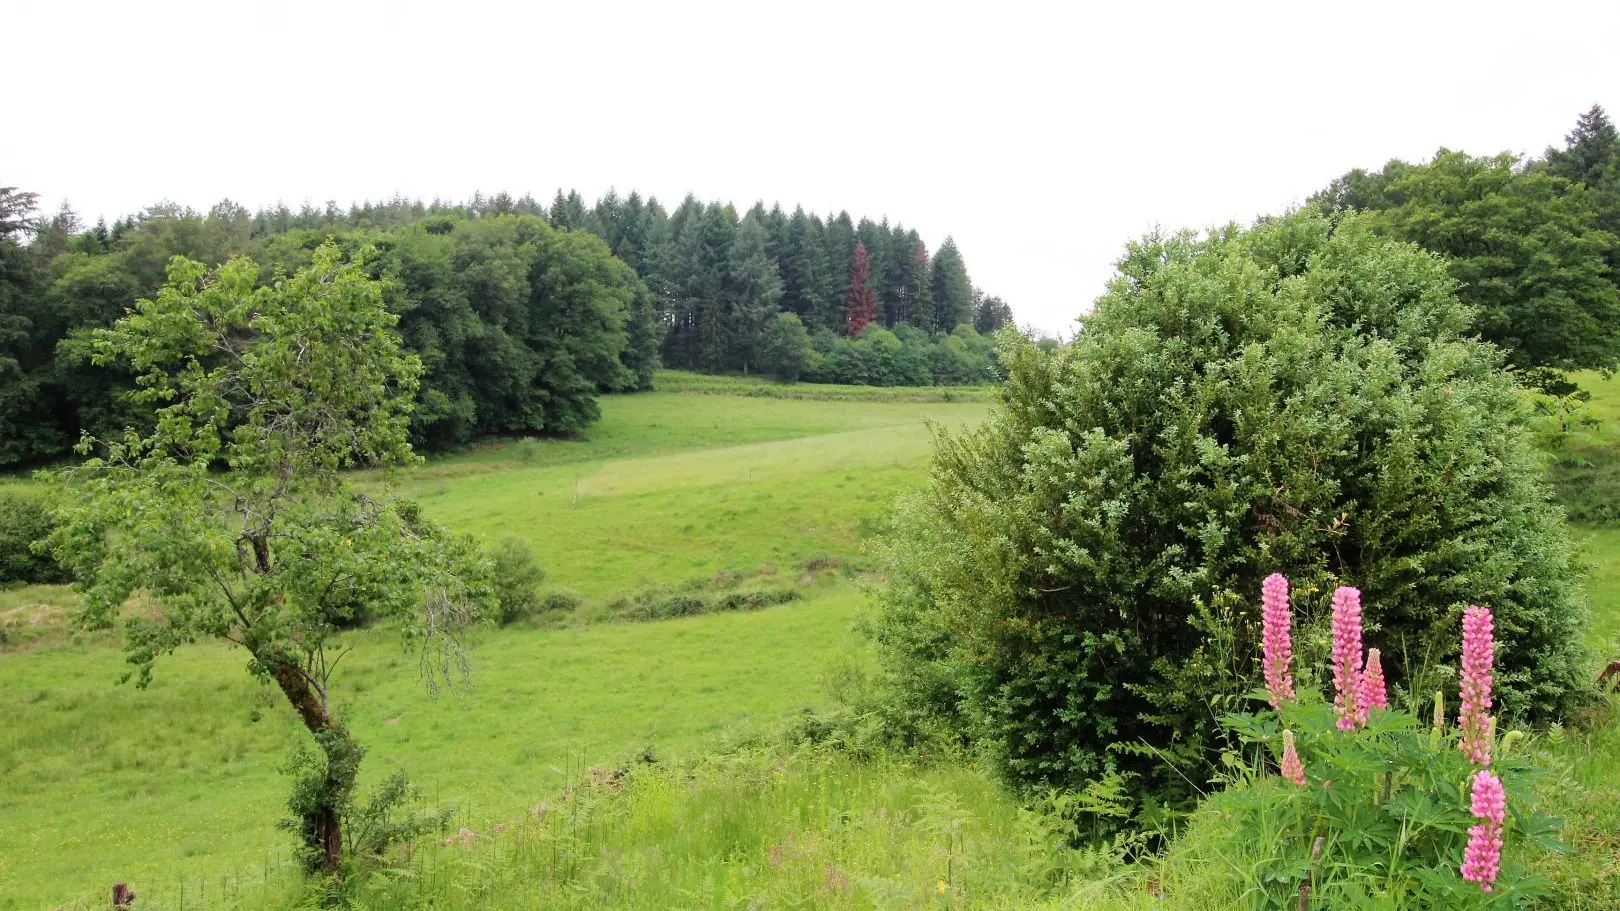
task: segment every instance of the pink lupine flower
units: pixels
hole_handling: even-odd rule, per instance
[[[1283,777],[1294,784],[1302,787],[1306,785],[1306,780],[1302,762],[1297,752],[1294,736],[1292,730],[1285,730],[1283,734],[1284,747],[1280,765],[1280,770]]]
[[[1493,618],[1489,609],[1470,605],[1464,613],[1463,624],[1461,702],[1459,721],[1461,732],[1460,747],[1473,763],[1480,766],[1489,766],[1491,755],[1491,735],[1492,721],[1488,713],[1491,706],[1492,666],[1494,653]]]
[[[1364,723],[1371,708],[1388,709],[1385,681],[1381,666],[1380,649],[1374,648],[1368,651],[1365,666],[1361,680],[1360,700],[1361,704],[1361,717]]]
[[[1351,731],[1365,723],[1360,694],[1362,670],[1362,632],[1360,590],[1350,587],[1340,587],[1334,592],[1332,620],[1335,697],[1335,709],[1338,715],[1337,725],[1340,730]]]
[[[1291,642],[1291,618],[1288,581],[1281,573],[1274,573],[1265,579],[1262,585],[1263,623],[1263,669],[1271,705],[1275,710],[1283,702],[1293,700],[1295,695],[1290,666],[1292,657]]]
[[[1464,880],[1478,883],[1483,891],[1490,892],[1499,872],[1500,857],[1503,844],[1503,827],[1505,816],[1505,793],[1500,780],[1489,771],[1483,769],[1474,774],[1471,813],[1482,822],[1469,828],[1469,838],[1460,872]]]

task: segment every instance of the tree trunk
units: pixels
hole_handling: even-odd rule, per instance
[[[361,754],[351,735],[328,711],[315,689],[296,664],[287,660],[270,662],[272,675],[326,755],[327,771],[315,805],[304,813],[303,834],[306,844],[320,856],[321,870],[330,874],[338,872],[342,859],[343,841],[339,808],[354,786]]]

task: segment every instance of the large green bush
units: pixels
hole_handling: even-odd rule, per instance
[[[982,746],[1016,784],[1074,784],[1117,769],[1147,776],[1152,784],[1191,790],[1221,742],[1216,719],[1255,681],[1260,581],[1275,570],[1294,578],[1302,660],[1320,664],[1327,597],[1342,579],[1365,589],[1370,642],[1383,646],[1393,682],[1442,673],[1456,660],[1457,618],[1468,600],[1491,606],[1500,624],[1500,706],[1507,719],[1554,719],[1583,698],[1582,605],[1566,529],[1525,438],[1522,397],[1492,346],[1463,337],[1470,320],[1441,261],[1409,245],[1377,238],[1353,215],[1336,224],[1316,214],[1296,213],[1245,229],[1147,239],[1129,246],[1114,280],[1072,346],[1053,355],[1008,339],[1001,404],[981,428],[939,438],[927,490],[903,506],[882,549],[894,582],[872,628],[885,661],[895,710],[939,718]]]
[[[48,506],[41,498],[29,494],[0,491],[0,584],[66,582],[70,577],[50,554],[31,551],[31,544],[49,534],[52,527]]]

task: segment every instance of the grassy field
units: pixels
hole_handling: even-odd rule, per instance
[[[858,564],[863,530],[901,489],[920,482],[929,444],[925,421],[959,424],[979,419],[986,405],[877,391],[873,398],[778,397],[763,383],[732,378],[678,392],[608,398],[587,439],[494,441],[405,473],[400,486],[434,517],[486,539],[515,534],[531,542],[555,585],[593,600],[735,572],[799,590],[804,599],[768,610],[647,623],[481,631],[472,651],[475,686],[430,699],[409,656],[385,629],[358,633],[335,687],[344,714],[369,752],[361,785],[401,769],[422,786],[427,804],[457,808],[464,833],[415,847],[392,876],[369,879],[355,906],[374,909],[667,908],[1206,908],[1230,902],[1198,836],[1219,824],[1208,820],[1162,859],[1125,866],[1115,850],[1066,848],[1056,816],[1019,805],[968,761],[861,760],[748,739],[826,701],[828,669],[869,662],[850,627],[866,595],[842,572],[804,573],[800,562],[818,555]],[[244,674],[242,653],[201,645],[163,666],[149,691],[115,686],[122,658],[110,635],[73,636],[62,620],[72,595],[58,587],[0,591],[0,617],[21,622],[0,665],[0,909],[98,907],[112,881],[134,882],[147,908],[298,908],[309,897],[286,861],[287,836],[274,828],[288,784],[278,769],[303,735],[282,702]],[[1567,819],[1572,852],[1544,870],[1580,908],[1612,908],[1620,878],[1620,728],[1603,709],[1584,725],[1536,738],[1550,809]],[[1592,646],[1601,655],[1620,658],[1620,529],[1579,529],[1591,558]],[[647,751],[659,760],[624,779],[579,774],[583,766],[615,766]],[[1596,408],[1620,408],[1620,387],[1600,394]]]
[[[520,440],[486,444],[471,452],[434,462],[405,476],[400,493],[418,500],[432,517],[489,540],[511,535],[530,541],[554,585],[595,597],[732,570],[755,571],[762,565],[791,566],[813,556],[855,557],[862,523],[886,511],[894,492],[919,480],[931,444],[925,420],[954,426],[980,418],[983,404],[798,400],[659,393],[605,399],[603,420],[580,442]]]
[[[430,700],[397,640],[383,630],[360,633],[334,688],[357,735],[371,751],[362,783],[401,768],[423,787],[430,802],[455,807],[475,826],[533,805],[583,765],[609,763],[646,747],[663,756],[686,756],[720,734],[818,704],[817,676],[831,657],[854,647],[850,626],[861,593],[835,575],[807,576],[798,567],[806,557],[858,558],[861,523],[882,512],[897,491],[920,480],[929,444],[926,420],[957,424],[982,416],[983,404],[794,400],[718,395],[654,394],[606,398],[603,419],[582,441],[512,440],[434,461],[401,477],[401,487],[435,518],[488,539],[512,534],[532,542],[554,585],[598,597],[712,576],[723,570],[781,572],[779,585],[803,586],[804,600],[763,612],[573,629],[522,629],[483,633],[473,651],[475,688]],[[241,652],[201,645],[159,667],[158,679],[146,692],[113,685],[124,665],[115,640],[107,634],[69,638],[64,619],[72,595],[59,586],[0,591],[0,616],[13,626],[0,677],[0,909],[33,908],[97,895],[118,879],[149,883],[148,897],[176,901],[182,883],[196,889],[276,867],[287,837],[274,828],[288,783],[278,769],[302,734],[279,698],[247,677]]]

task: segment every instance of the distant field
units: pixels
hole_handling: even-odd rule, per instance
[[[882,513],[900,490],[921,482],[929,446],[928,419],[956,426],[982,417],[984,404],[799,400],[657,393],[606,398],[603,419],[581,441],[521,440],[485,444],[404,474],[401,487],[435,518],[487,539],[513,534],[531,541],[555,585],[598,597],[774,564],[784,585],[803,584],[796,565],[810,555],[858,560],[862,522]],[[121,878],[148,885],[145,907],[175,907],[180,883],[190,883],[192,908],[204,880],[214,889],[257,876],[284,854],[288,836],[274,829],[288,785],[278,768],[303,735],[279,697],[248,679],[242,652],[206,645],[160,667],[148,691],[113,685],[124,664],[111,636],[99,636],[0,656],[0,909],[32,909],[98,894]],[[862,594],[848,583],[827,577],[804,590],[806,600],[760,612],[561,630],[518,629],[481,633],[474,655],[475,690],[429,700],[410,659],[387,630],[357,634],[334,691],[369,754],[361,784],[401,767],[424,788],[430,802],[462,807],[473,824],[507,817],[537,802],[583,764],[610,763],[647,745],[663,756],[689,755],[719,731],[771,721],[820,701],[817,679],[828,659],[855,646],[850,626]],[[66,590],[40,586],[0,593],[0,613],[44,617],[41,641],[62,643]]]
[[[992,400],[995,386],[882,387],[838,384],[798,383],[783,383],[758,377],[720,376],[681,371],[665,370],[656,375],[655,388],[661,392],[741,395],[780,398],[843,401],[971,401],[986,402]]]

